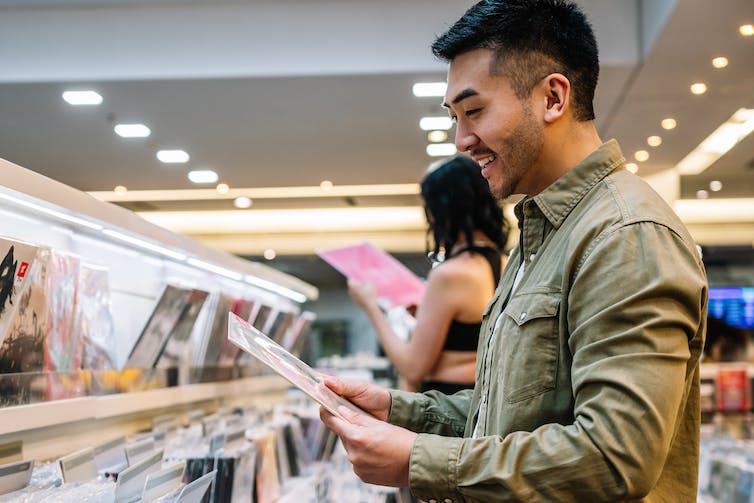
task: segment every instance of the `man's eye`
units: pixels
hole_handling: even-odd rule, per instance
[[[480,111],[480,109],[473,109],[466,111],[465,114],[467,117],[470,116],[471,116]]]

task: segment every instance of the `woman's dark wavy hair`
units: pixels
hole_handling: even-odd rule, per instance
[[[572,103],[576,119],[581,121],[594,120],[593,100],[599,73],[598,49],[596,39],[589,21],[576,4],[568,0],[482,0],[473,6],[449,29],[433,42],[432,51],[438,58],[449,62],[459,55],[479,48],[492,49],[496,54],[489,74],[508,77],[518,98],[523,99],[529,95],[533,86],[550,73],[563,73],[572,84]]]
[[[432,233],[434,241],[434,253],[438,254],[442,247],[448,254],[462,235],[469,244],[474,243],[473,232],[478,229],[485,234],[502,253],[504,249],[509,228],[503,217],[502,211],[495,198],[490,191],[488,183],[481,174],[479,165],[468,157],[457,156],[442,163],[427,174],[421,182],[421,194],[424,200],[425,211],[430,222],[428,233]]]

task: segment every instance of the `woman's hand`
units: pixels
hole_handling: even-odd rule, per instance
[[[350,279],[348,281],[348,291],[354,303],[367,312],[371,308],[378,307],[377,298],[377,292],[375,287],[371,283],[365,282],[360,282],[356,280]]]

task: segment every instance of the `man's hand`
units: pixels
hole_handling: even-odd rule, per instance
[[[391,401],[391,397],[387,389],[372,383],[354,380],[344,380],[331,376],[325,376],[324,381],[325,385],[337,394],[345,398],[373,416],[379,420],[386,421],[390,411]]]
[[[405,487],[409,485],[409,458],[417,434],[410,431],[353,411],[341,405],[337,411],[349,421],[345,421],[320,407],[320,416],[325,425],[339,436],[347,452],[355,474],[364,482],[386,486]]]

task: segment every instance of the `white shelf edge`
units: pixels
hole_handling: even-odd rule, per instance
[[[196,384],[136,392],[86,397],[0,408],[0,436],[80,421],[106,419],[136,413],[211,400],[220,397],[246,395],[252,396],[270,392],[282,392],[290,386],[287,382],[278,376],[272,375],[246,378],[224,382]]]

